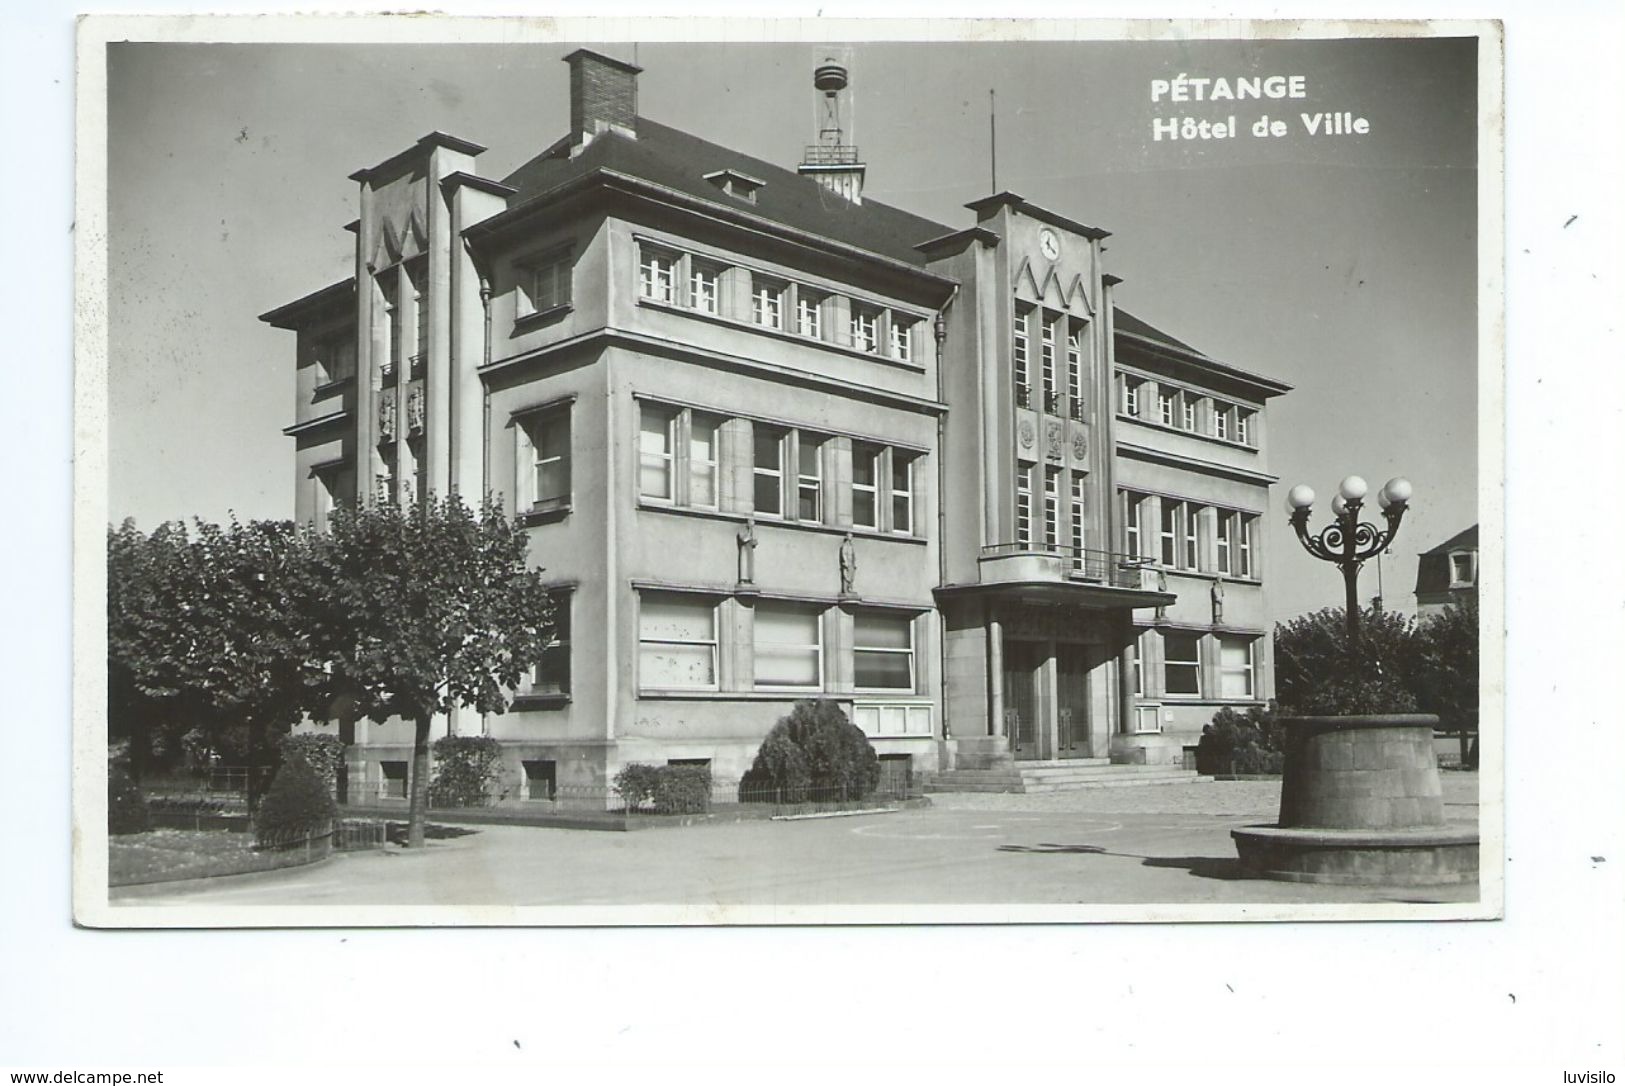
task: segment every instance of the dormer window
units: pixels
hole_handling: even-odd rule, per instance
[[[731,169],[724,169],[704,175],[704,179],[712,184],[728,195],[752,204],[757,202],[757,191],[765,185],[764,181]]]

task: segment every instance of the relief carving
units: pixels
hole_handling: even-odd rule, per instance
[[[1036,435],[1032,422],[1024,419],[1018,425],[1018,435],[1020,443],[1023,448],[1032,448]]]

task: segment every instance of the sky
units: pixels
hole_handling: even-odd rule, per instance
[[[851,138],[870,166],[864,195],[963,228],[975,220],[964,204],[990,192],[989,90],[996,92],[997,187],[1108,231],[1106,268],[1123,279],[1118,304],[1215,358],[1295,386],[1269,406],[1269,470],[1280,477],[1267,514],[1266,565],[1273,618],[1343,603],[1337,571],[1300,551],[1281,509],[1287,487],[1307,481],[1322,497],[1315,525],[1344,474],[1362,474],[1375,489],[1396,473],[1412,479],[1417,496],[1381,576],[1387,607],[1413,611],[1416,555],[1478,520],[1476,59],[1471,40],[898,44],[596,44],[594,48],[639,63],[642,115],[790,167],[817,130],[811,67],[829,54],[851,66]],[[109,520],[131,517],[144,529],[170,518],[291,517],[294,503],[293,440],[280,433],[294,415],[294,336],[259,323],[256,315],[350,274],[357,185],[346,178],[439,129],[486,145],[478,171],[499,178],[567,131],[567,45],[268,45],[119,43],[109,48]],[[1303,76],[1306,98],[1292,101],[1152,102],[1153,80],[1193,77]],[[1151,141],[1152,118],[1222,119],[1234,115],[1241,130],[1233,141]],[[1345,112],[1369,122],[1367,135],[1307,135],[1298,113]],[[1287,137],[1258,139],[1247,132],[1262,113],[1289,123]],[[1363,599],[1378,591],[1374,564],[1361,578]]]

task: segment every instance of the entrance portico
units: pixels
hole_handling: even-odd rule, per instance
[[[1133,609],[1167,604],[1175,597],[1142,585],[1141,570],[1126,566],[1096,581],[1072,577],[1025,577],[938,589],[937,595],[945,620],[949,662],[945,676],[951,735],[957,746],[956,764],[965,768],[992,767],[1010,762],[1102,759],[1110,756],[1113,734],[1131,728],[1132,705],[1123,697],[1123,675],[1132,673],[1134,645]],[[1061,565],[1065,558],[1036,551],[1022,556]]]

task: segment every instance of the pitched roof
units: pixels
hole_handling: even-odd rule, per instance
[[[1117,332],[1140,336],[1160,344],[1204,359],[1208,357],[1202,352],[1136,317],[1119,307],[1114,307],[1114,325]]]
[[[634,140],[612,130],[596,136],[575,158],[569,157],[569,139],[562,140],[512,171],[502,182],[518,191],[509,200],[510,211],[558,186],[602,168],[623,173],[693,196],[761,216],[799,230],[812,233],[923,268],[929,259],[915,246],[948,233],[950,227],[873,200],[854,205],[806,176],[639,116]],[[762,181],[752,203],[729,196],[705,177],[727,169]]]
[[[1474,524],[1422,554],[1426,555],[1447,554],[1453,551],[1467,550],[1471,549],[1476,550],[1478,546],[1478,525]]]
[[[1419,558],[1415,593],[1419,596],[1446,593],[1450,591],[1453,581],[1449,557],[1451,553],[1469,550],[1476,551],[1478,547],[1478,525],[1475,524],[1440,544],[1421,554]]]

